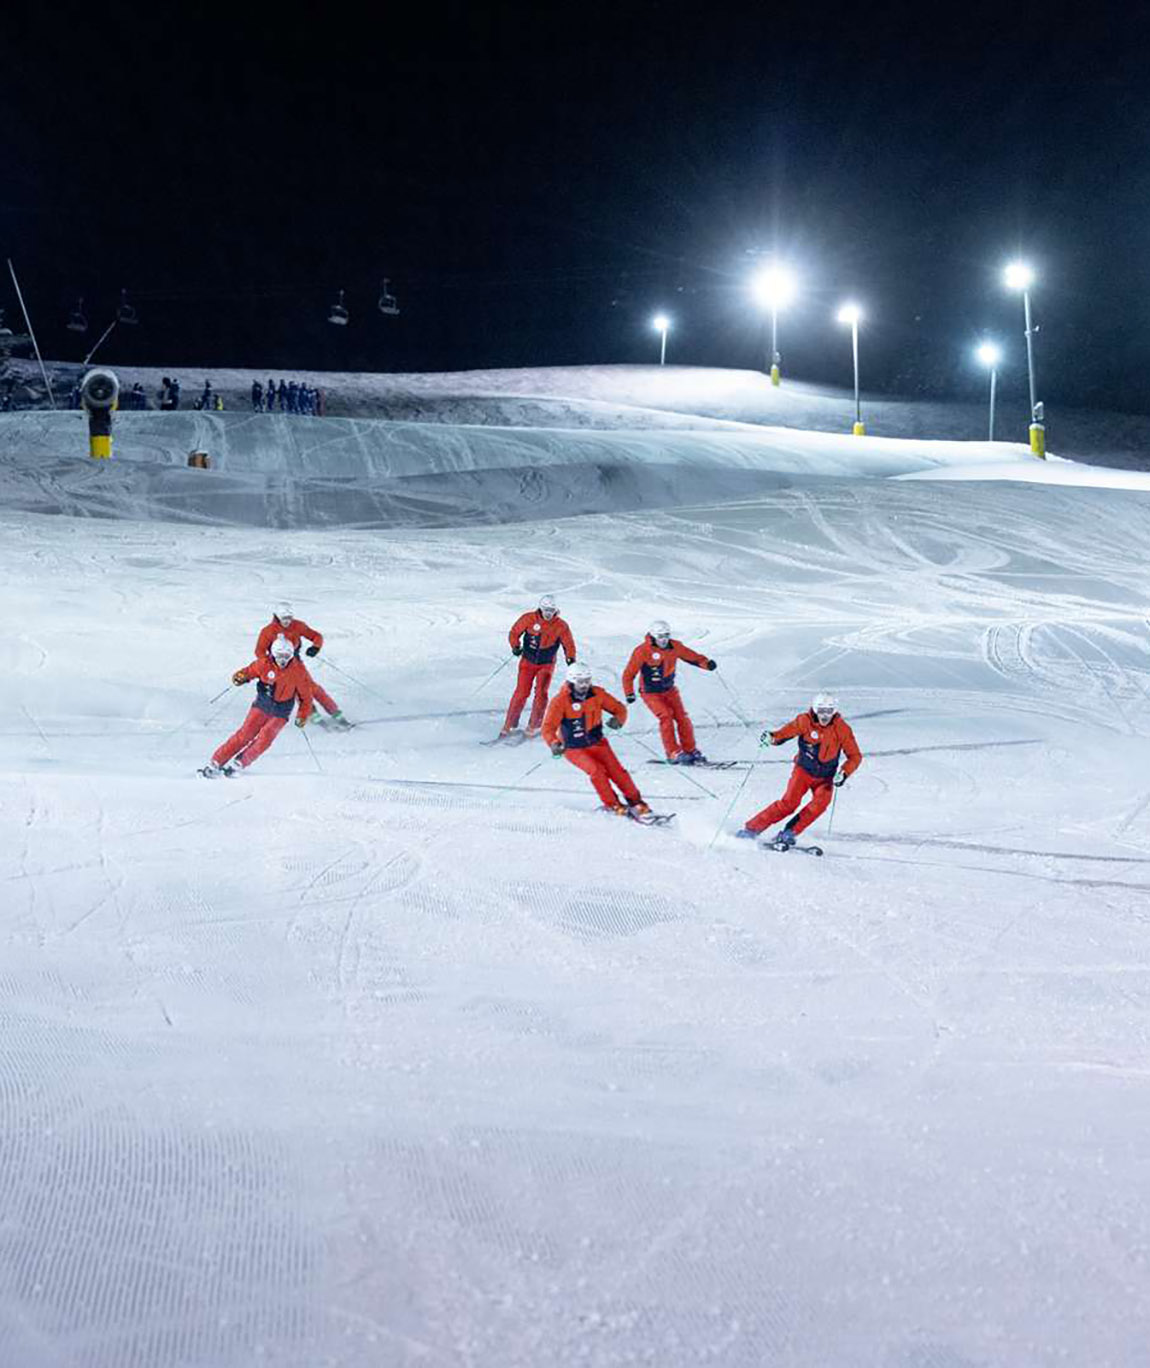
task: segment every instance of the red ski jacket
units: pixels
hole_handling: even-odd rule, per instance
[[[549,664],[555,661],[558,649],[562,644],[568,665],[575,660],[575,644],[568,625],[558,614],[548,622],[536,609],[520,616],[509,631],[509,642],[513,650],[521,646],[524,659],[533,664]]]
[[[553,746],[559,741],[567,749],[585,748],[603,740],[603,713],[607,712],[615,717],[621,725],[627,720],[627,707],[602,688],[593,686],[585,700],[575,700],[570,685],[564,685],[549,702],[542,726],[542,735],[546,745]]]
[[[831,779],[837,771],[841,752],[847,756],[843,771],[848,777],[860,766],[863,758],[850,727],[837,712],[828,726],[822,726],[813,712],[807,711],[770,734],[772,742],[776,744],[791,738],[797,738],[799,748],[795,763],[814,778]]]
[[[706,667],[710,661],[707,657],[673,639],[667,648],[661,648],[649,634],[633,652],[623,673],[624,692],[628,695],[634,693],[634,682],[637,674],[641,674],[641,692],[650,694],[667,692],[676,687],[675,674],[677,662],[681,660],[698,667]]]
[[[299,701],[299,718],[306,721],[313,709],[314,684],[307,670],[296,657],[282,670],[270,657],[263,657],[252,662],[233,676],[238,682],[257,682],[257,695],[254,706],[272,716],[289,718],[294,702]]]
[[[286,628],[275,617],[261,630],[257,639],[255,651],[257,658],[267,656],[276,637],[280,635],[286,636],[292,643],[298,658],[300,651],[302,638],[306,638],[318,647],[322,647],[324,638],[320,633],[298,618],[294,618]]]

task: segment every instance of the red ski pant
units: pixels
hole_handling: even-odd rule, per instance
[[[758,813],[746,822],[746,828],[757,833],[789,816],[797,810],[806,792],[810,791],[811,798],[799,817],[789,825],[796,835],[801,833],[823,813],[831,801],[833,790],[831,779],[815,778],[795,764],[783,797]]]
[[[331,697],[313,677],[312,679],[314,700],[331,716],[339,712],[339,707]]]
[[[287,718],[271,716],[253,705],[240,728],[224,743],[217,749],[212,758],[217,765],[223,765],[238,755],[241,767],[247,768],[270,746],[287,722]]]
[[[587,774],[603,804],[613,807],[620,801],[613,786],[617,787],[626,803],[640,802],[640,794],[631,777],[618,759],[608,741],[604,739],[589,746],[580,748],[570,748],[564,751],[565,758]]]
[[[662,693],[642,693],[643,700],[657,719],[666,756],[671,759],[684,751],[690,752],[696,748],[696,739],[692,724],[676,686]]]
[[[533,688],[535,692],[530,715],[529,728],[535,732],[541,727],[548,701],[550,683],[554,669],[554,663],[534,664],[524,659],[520,659],[517,685],[510,701],[505,721],[505,730],[512,730],[518,726],[523,707]]]

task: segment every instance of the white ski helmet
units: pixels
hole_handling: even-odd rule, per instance
[[[541,596],[538,606],[539,612],[545,620],[549,620],[558,614],[558,608],[554,597],[550,594]]]
[[[270,651],[271,658],[283,669],[294,657],[295,649],[291,641],[285,636],[281,634],[273,642]]]
[[[580,662],[574,662],[568,668],[566,674],[566,682],[579,692],[584,692],[590,688],[592,683],[592,672],[588,666]]]
[[[291,604],[286,602],[281,602],[275,606],[273,612],[275,619],[279,621],[281,625],[286,626],[290,625],[294,618],[294,614]]]
[[[671,639],[671,630],[669,625],[665,620],[655,619],[649,627],[649,634],[659,647],[665,649],[669,646]]]
[[[811,702],[811,710],[815,715],[820,723],[825,726],[831,722],[838,711],[837,699],[829,691],[819,691]]]

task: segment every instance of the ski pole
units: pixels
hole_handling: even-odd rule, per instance
[[[200,711],[199,707],[196,712],[188,716],[174,728],[167,732],[163,733],[160,739],[161,744],[169,740],[185,728]],[[235,687],[230,683],[203,706],[205,708],[210,709]]]
[[[316,754],[313,746],[307,734],[306,726],[299,728],[318,771],[322,775],[324,772]]]
[[[351,682],[384,702],[388,701],[383,695],[340,667],[328,657],[323,656],[319,662],[329,667]]]
[[[707,847],[708,852],[711,849],[725,825],[735,804],[742,792],[753,770],[748,767],[740,784],[723,814],[719,824]]]
[[[838,786],[835,786],[833,790],[831,806],[827,832],[828,838],[833,830],[833,823],[837,801]]]
[[[719,676],[721,682],[727,690],[733,701],[732,711],[743,726],[749,731],[753,731],[753,726],[746,715],[742,707],[741,702],[733,687],[720,671]]]
[[[707,788],[686,771],[690,768],[686,766],[675,766],[683,771],[683,776],[711,798],[716,798],[719,796]],[[662,759],[640,736],[634,735],[633,739],[657,759]]]
[[[514,658],[513,654],[509,654],[500,664],[467,698],[473,698],[504,669],[508,663]]]

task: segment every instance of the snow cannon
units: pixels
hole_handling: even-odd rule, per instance
[[[115,373],[107,369],[98,368],[89,371],[83,379],[80,390],[81,403],[88,415],[90,457],[97,459],[110,459],[112,447],[112,415],[118,405],[119,381]]]

